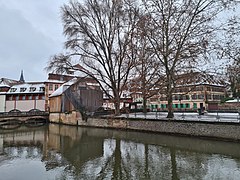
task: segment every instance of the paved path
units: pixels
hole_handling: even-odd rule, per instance
[[[179,120],[194,121],[198,121],[217,122],[229,122],[240,123],[240,115],[237,113],[206,113],[203,115],[198,115],[198,113],[188,113],[184,112],[184,113],[183,113],[178,112],[174,113],[174,119]],[[119,117],[139,118],[144,119],[158,119],[156,120],[166,119],[167,113],[168,112],[149,112],[144,115],[144,113],[137,113],[123,114]]]

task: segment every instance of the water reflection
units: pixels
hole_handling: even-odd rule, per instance
[[[2,179],[175,179],[238,179],[240,176],[240,144],[238,143],[207,140],[183,137],[178,137],[155,134],[151,134],[135,132],[130,132],[90,128],[84,128],[68,126],[50,125],[37,128],[30,128],[22,127],[16,130],[0,131],[0,174]]]

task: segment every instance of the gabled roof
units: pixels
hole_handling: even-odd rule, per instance
[[[219,77],[219,76],[207,73],[197,72],[188,72],[190,73],[182,74],[181,74],[176,77],[176,81],[177,87],[182,86],[199,85],[204,84],[218,86],[226,86],[226,81],[225,81]]]
[[[76,78],[74,78],[60,86],[60,87],[49,96],[50,98],[53,97],[59,96],[63,94],[71,85],[75,84],[78,80],[78,78],[74,77]]]
[[[0,88],[3,87],[10,87],[6,82],[2,81],[1,83],[0,81]]]
[[[19,81],[11,79],[5,78],[1,78],[0,81],[0,87],[9,87],[15,84],[18,84],[19,82]]]

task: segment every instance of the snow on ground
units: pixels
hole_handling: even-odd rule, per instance
[[[177,112],[175,113],[174,114],[174,119],[177,120],[196,121],[216,122],[229,122],[240,123],[240,117],[239,113],[204,113],[204,115],[200,115],[197,113],[181,112]],[[143,113],[137,113],[123,114],[119,117],[133,118],[148,119],[165,120],[167,115],[167,112],[149,112],[145,114]]]

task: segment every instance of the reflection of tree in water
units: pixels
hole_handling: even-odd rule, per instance
[[[106,136],[101,137],[99,136],[90,136],[91,132],[83,131],[81,133],[81,138],[76,140],[68,136],[59,136],[60,140],[60,152],[65,162],[61,165],[66,165],[64,171],[61,175],[62,180],[67,175],[77,178],[84,179],[160,179],[181,179],[185,173],[178,173],[182,171],[189,175],[187,168],[183,169],[181,162],[181,157],[185,157],[184,154],[178,154],[182,152],[174,149],[176,148],[139,143],[129,140],[122,140],[118,138],[112,139],[107,139]],[[200,171],[194,170],[198,168],[201,163],[205,163],[201,158],[201,156],[196,156],[193,161],[186,159],[184,160],[189,164],[185,167],[194,166],[192,175],[190,177],[201,177],[199,176],[192,176],[198,173],[204,173],[204,171]],[[187,157],[196,155],[191,153],[185,156]],[[57,168],[62,164],[56,164]],[[194,164],[196,160],[198,163]]]
[[[178,174],[181,179],[183,178],[202,179],[204,174],[208,171],[207,160],[208,162],[208,156],[205,154],[189,151],[176,150],[175,152],[176,156],[177,166]]]
[[[213,142],[188,138],[182,138],[170,136],[154,136],[151,134],[143,134],[135,132],[123,132],[100,129],[88,128],[80,128],[65,126],[54,126],[46,133],[28,133],[32,136],[27,135],[25,140],[22,136],[11,138],[5,139],[3,146],[3,154],[11,157],[38,158],[44,163],[47,171],[56,173],[56,179],[171,179],[175,180],[182,179],[209,179],[227,177],[237,177],[240,175],[239,160],[240,155],[239,151],[240,147],[238,144],[214,141]],[[25,133],[18,133],[18,135],[24,135]],[[229,154],[228,156],[220,155],[222,154]],[[236,169],[234,172],[230,169]],[[221,173],[218,172],[220,168]]]
[[[103,144],[104,138],[102,137],[93,136],[89,135],[87,131],[83,129],[79,129],[75,127],[67,127],[56,127],[58,128],[53,127],[50,131],[49,140],[49,148],[53,150],[49,150],[45,158],[47,167],[50,168],[54,168],[62,166],[64,169],[60,176],[57,178],[62,179],[67,176],[74,177],[80,177],[85,176],[85,172],[87,177],[88,174],[85,168],[86,164],[90,162],[94,162],[91,168],[94,169],[95,164],[100,164],[96,162],[99,158],[103,156]],[[95,174],[93,171],[90,173]]]
[[[109,153],[104,153],[104,157],[101,158],[97,161],[95,161],[101,169],[98,174],[95,178],[98,179],[160,179],[171,179],[171,170],[170,172],[171,166],[170,161],[169,150],[166,148],[151,146],[138,143],[135,143],[131,141],[124,141],[119,139],[115,139],[115,140],[104,142],[104,146],[113,147],[115,148],[103,148]],[[92,169],[88,169],[87,171],[93,171],[91,172],[97,171]],[[84,178],[88,178],[90,177],[85,175]],[[85,167],[92,168],[86,165]],[[83,178],[83,176],[80,177]]]

